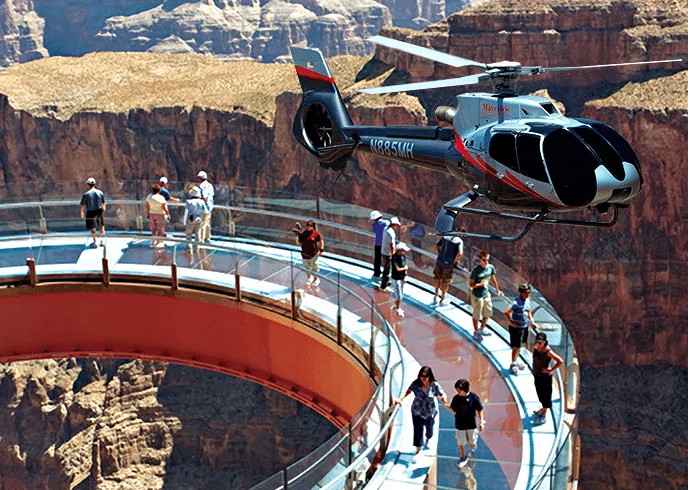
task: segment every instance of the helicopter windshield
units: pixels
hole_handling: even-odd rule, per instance
[[[608,141],[603,138],[598,132],[587,126],[580,126],[578,127],[572,127],[569,129],[584,140],[599,157],[603,165],[612,175],[616,179],[622,181],[626,177],[621,158]]]
[[[530,178],[543,182],[547,182],[548,180],[544,165],[540,146],[541,136],[537,134],[527,133],[519,133],[516,135],[510,132],[492,134],[490,142],[489,151],[490,157],[512,170]]]

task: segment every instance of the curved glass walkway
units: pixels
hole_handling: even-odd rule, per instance
[[[508,302],[495,298],[495,312],[488,326],[492,332],[480,345],[473,342],[469,308],[465,305],[467,274],[478,251],[467,246],[462,269],[450,290],[452,305],[436,307],[431,306],[435,237],[420,223],[406,223],[400,237],[413,248],[408,255],[412,277],[405,289],[403,320],[392,313],[392,297],[371,287],[369,261],[373,251],[367,209],[315,198],[282,194],[261,196],[250,190],[220,187],[213,217],[214,243],[193,254],[184,251],[179,239],[169,240],[166,247],[152,249],[146,236],[128,236],[127,230],[142,230],[145,183],[120,183],[119,189],[129,187],[127,191],[110,197],[105,224],[110,233],[106,251],[110,272],[177,265],[181,276],[201,278],[207,273],[259,278],[262,291],[266,283],[277,284],[276,294],[296,293],[303,306],[330,316],[345,325],[346,334],[370,350],[370,325],[378,323],[370,306],[381,313],[403,346],[405,374],[392,373],[382,403],[390,407],[390,401],[412,381],[420,365],[430,365],[450,400],[455,379],[466,377],[485,404],[486,430],[482,432],[478,448],[465,469],[457,469],[458,449],[454,438],[453,415],[441,407],[436,434],[429,448],[414,462],[410,431],[410,396],[402,408],[379,412],[374,425],[379,429],[393,422],[391,431],[362,449],[375,448],[372,452],[349,447],[347,459],[318,482],[317,488],[406,488],[499,489],[564,488],[575,484],[577,472],[577,363],[571,339],[558,316],[544,298],[534,290],[535,318],[547,332],[552,346],[566,361],[556,380],[555,405],[545,426],[532,426],[531,411],[539,407],[530,374],[509,375],[510,352],[508,336],[500,321]],[[78,190],[74,187],[74,198],[0,204],[6,234],[15,237],[0,245],[0,266],[5,271],[26,267],[26,256],[33,256],[36,266],[51,264],[77,265],[98,272],[103,249],[88,250],[89,237],[67,239],[60,247],[40,246],[40,233],[81,229],[83,221],[72,219],[78,212]],[[294,222],[315,218],[325,239],[326,253],[320,261],[322,280],[319,288],[307,287],[291,229]],[[258,489],[313,488],[313,479],[294,479],[293,475],[315,471],[336,444],[332,444],[254,488]],[[513,298],[522,278],[497,262],[500,285],[507,298]],[[173,222],[178,222],[182,207],[173,207]],[[387,446],[386,456],[380,457],[379,446]],[[522,351],[525,363],[530,364],[530,354]]]

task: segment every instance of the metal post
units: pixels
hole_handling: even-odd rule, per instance
[[[110,282],[109,271],[109,266],[108,259],[105,257],[102,258],[103,276],[102,280],[104,285],[109,286]]]
[[[239,261],[237,258],[237,264],[235,270],[235,281],[236,297],[237,301],[241,302],[242,300],[241,287],[240,282],[239,265]]]
[[[283,488],[284,490],[288,490],[288,476],[286,468],[282,470],[283,480]]]
[[[31,257],[27,259],[27,265],[29,269],[29,281],[31,285],[35,287],[37,283],[36,274],[35,260]]]
[[[172,260],[171,267],[171,276],[172,284],[171,286],[173,290],[178,290],[178,270],[176,262],[176,248],[177,244],[175,243],[173,250]]]
[[[337,270],[337,341],[338,345],[342,345],[342,308],[340,294],[341,289],[340,282],[340,270]]]
[[[375,336],[375,327],[374,320],[375,314],[374,310],[375,306],[374,300],[371,304],[371,334],[369,350],[369,374],[374,380],[374,360],[375,350],[374,346]]]

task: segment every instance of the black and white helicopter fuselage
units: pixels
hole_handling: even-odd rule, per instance
[[[636,197],[641,190],[643,181],[639,162],[634,151],[621,135],[609,126],[597,121],[565,117],[551,100],[534,96],[517,96],[508,87],[514,69],[524,70],[516,63],[485,65],[486,73],[460,78],[458,84],[477,83],[485,79],[501,77],[505,83],[497,93],[469,93],[458,95],[456,107],[439,106],[435,112],[436,120],[447,125],[429,126],[367,126],[353,124],[323,56],[318,49],[291,47],[292,55],[303,91],[303,101],[294,120],[293,134],[302,145],[318,158],[322,167],[342,171],[354,150],[453,175],[462,181],[469,191],[444,205],[435,224],[439,234],[458,234],[453,229],[457,212],[485,213],[529,221],[521,234],[515,237],[461,233],[470,236],[508,240],[518,240],[536,223],[561,223],[591,226],[613,226],[618,216],[618,208]],[[614,211],[614,219],[604,222],[550,218],[548,214],[585,209],[605,212],[611,207]],[[418,55],[448,58],[477,63],[378,36],[374,40]],[[468,209],[468,205],[479,198],[483,198],[500,208],[518,215]],[[402,91],[443,82],[437,81],[402,86],[360,90],[372,93]],[[548,69],[533,67],[531,75]]]

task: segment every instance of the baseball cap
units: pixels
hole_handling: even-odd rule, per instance
[[[391,226],[392,225],[400,225],[400,222],[398,218],[396,217],[392,217],[389,222]]]
[[[410,250],[408,246],[403,242],[401,242],[396,245],[397,250],[398,249],[404,251],[408,251]]]
[[[159,182],[163,184],[167,184],[168,183],[168,179],[164,176],[162,176],[161,178],[160,176]]]
[[[546,342],[547,340],[547,336],[545,333],[541,332],[537,334],[535,338],[535,342]]]
[[[370,212],[370,220],[375,220],[381,217],[382,215],[379,211],[375,210]]]
[[[91,177],[85,182],[89,185],[95,185],[96,183],[96,179],[92,177]]]
[[[531,290],[531,288],[529,284],[527,283],[523,283],[519,285],[518,290],[520,292],[530,292]]]
[[[207,173],[204,171],[199,171],[196,178],[207,179]]]
[[[195,186],[189,191],[189,196],[195,198],[197,198],[201,196],[201,192],[199,188]]]

